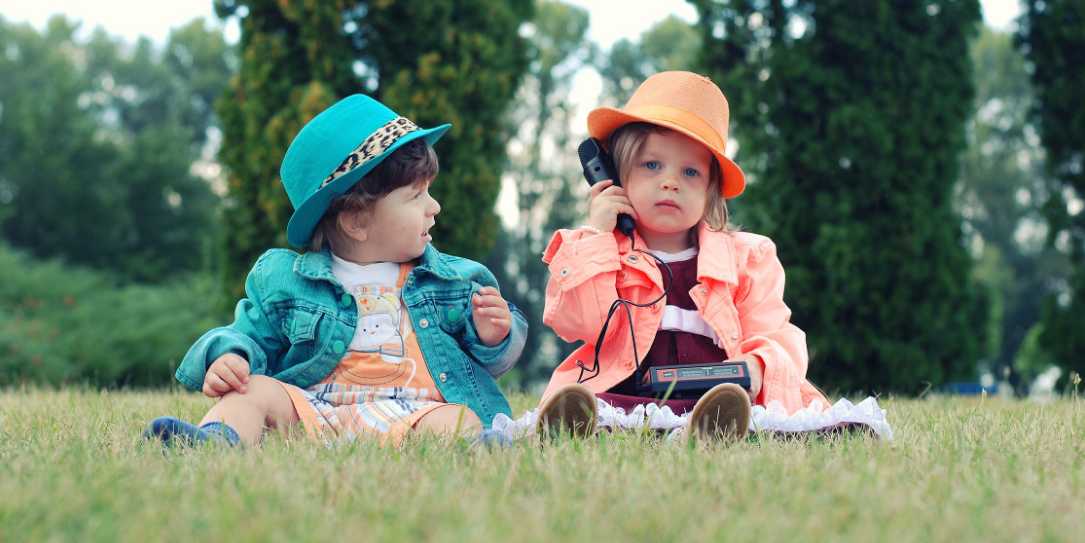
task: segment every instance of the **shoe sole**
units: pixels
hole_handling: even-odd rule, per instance
[[[539,429],[541,434],[552,437],[558,435],[570,433],[575,436],[586,437],[594,433],[597,416],[597,407],[595,394],[585,386],[577,384],[569,384],[560,388],[547,398],[540,407],[539,422]]]
[[[696,403],[690,417],[690,425],[691,435],[697,440],[734,442],[747,434],[751,409],[749,397],[741,387],[732,383],[725,383],[712,388]]]

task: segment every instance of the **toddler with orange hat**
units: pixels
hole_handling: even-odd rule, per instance
[[[729,105],[720,89],[706,77],[688,72],[663,72],[648,78],[636,91],[624,109],[598,107],[588,115],[589,134],[612,153],[621,185],[606,180],[591,187],[589,221],[579,229],[557,231],[543,256],[551,271],[543,319],[563,340],[585,342],[555,370],[536,414],[540,433],[569,429],[578,434],[591,434],[597,426],[644,425],[646,412],[654,428],[688,428],[694,439],[731,441],[745,436],[750,426],[751,404],[766,405],[790,415],[803,408],[828,406],[827,398],[806,378],[808,355],[804,332],[788,321],[792,313],[783,301],[784,271],[771,239],[739,231],[728,222],[726,199],[740,195],[746,183],[742,170],[725,155],[728,132]],[[652,367],[724,362],[746,362],[751,386],[746,390],[733,383],[718,384],[698,398],[666,400],[666,409],[660,410],[661,398],[645,397],[634,377]],[[616,323],[598,341],[617,298],[644,304],[613,312]],[[636,224],[633,239],[615,231],[619,214],[631,215]],[[670,278],[652,258],[646,258],[643,247],[669,265]]]

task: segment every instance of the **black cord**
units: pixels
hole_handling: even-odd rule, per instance
[[[630,232],[631,250],[650,256],[667,270],[668,278],[663,293],[656,299],[650,302],[641,304],[619,298],[611,306],[606,320],[598,338],[595,347],[593,367],[589,370],[579,359],[574,362],[581,370],[576,383],[581,384],[597,376],[600,372],[599,357],[602,344],[611,319],[619,306],[625,309],[630,327],[630,331],[633,348],[634,359],[637,366],[637,381],[636,385],[638,389],[642,386],[640,382],[640,359],[637,348],[635,335],[632,325],[632,319],[630,305],[637,307],[649,307],[665,299],[673,283],[673,273],[668,264],[656,255],[648,251],[635,248],[635,236]],[[585,372],[594,374],[586,378],[584,376]]]

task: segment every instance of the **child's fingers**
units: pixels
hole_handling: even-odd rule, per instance
[[[235,374],[231,368],[227,365],[227,367],[220,368],[217,375],[230,389],[236,390],[243,394],[248,390],[239,376]]]
[[[591,198],[595,198],[605,190],[613,185],[613,180],[604,180],[606,181],[599,182],[591,186],[590,195]]]
[[[508,316],[510,311],[506,304],[494,303],[487,305],[479,305],[474,307],[473,309],[476,316],[487,316],[491,317]]]
[[[500,292],[497,288],[489,286],[484,286],[479,288],[479,294],[484,295],[500,296]]]
[[[211,398],[221,397],[222,393],[212,388],[209,382],[206,379],[202,388],[202,392],[207,396]]]
[[[249,379],[249,365],[247,361],[239,356],[235,355],[225,359],[226,366],[231,370],[233,374],[237,376],[241,383],[247,383]]]
[[[207,387],[221,395],[233,389],[230,385],[217,374],[212,372],[213,373],[208,373],[205,379],[205,388]]]

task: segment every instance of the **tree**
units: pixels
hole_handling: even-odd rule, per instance
[[[518,220],[515,225],[502,231],[485,263],[494,272],[503,288],[502,294],[524,312],[528,319],[528,336],[523,357],[508,380],[516,380],[522,384],[546,379],[560,361],[571,352],[574,346],[560,341],[542,321],[549,270],[540,257],[554,232],[560,228],[574,227],[582,215],[585,192],[574,194],[573,183],[581,183],[582,175],[577,152],[580,141],[573,133],[586,134],[585,127],[570,127],[576,105],[568,101],[574,77],[594,54],[594,45],[585,38],[590,19],[586,10],[560,1],[542,0],[536,4],[535,16],[530,25],[528,48],[529,66],[508,119],[516,136],[509,144],[505,184],[516,191]]]
[[[1040,343],[1046,346],[1059,366],[1085,374],[1085,360],[1081,355],[1085,348],[1085,283],[1085,202],[1085,134],[1085,73],[1081,68],[1085,59],[1085,0],[1027,0],[1027,10],[1020,21],[1018,41],[1031,70],[1031,79],[1036,95],[1033,119],[1039,129],[1040,139],[1047,153],[1046,171],[1057,183],[1044,207],[1050,226],[1050,240],[1055,247],[1068,253],[1073,269],[1066,284],[1044,301]]]
[[[479,259],[491,245],[499,224],[493,209],[497,194],[506,134],[501,119],[526,67],[525,40],[517,34],[520,23],[530,17],[532,4],[526,0],[488,0],[460,3],[403,0],[375,3],[250,0],[216,0],[216,9],[221,16],[239,15],[241,22],[241,62],[239,75],[217,108],[225,125],[222,158],[229,171],[229,199],[226,215],[227,280],[235,296],[240,294],[244,277],[258,255],[273,245],[285,245],[285,228],[293,209],[279,181],[278,170],[289,143],[306,122],[344,96],[365,92],[423,127],[452,122],[453,127],[436,146],[442,162],[442,173],[431,191],[444,207],[434,230],[435,246],[446,252]]]
[[[0,222],[5,240],[40,257],[62,256],[69,261],[117,271],[123,278],[157,282],[178,271],[203,269],[208,263],[218,201],[206,181],[189,173],[190,166],[198,158],[207,127],[214,122],[209,110],[193,111],[192,81],[202,79],[205,86],[224,85],[228,73],[205,70],[202,64],[192,62],[186,78],[175,72],[152,43],[143,38],[134,48],[98,29],[86,44],[75,39],[76,26],[62,17],[53,17],[41,35],[28,25],[8,25],[0,19],[0,45],[8,52],[0,60],[0,104],[4,107],[0,124]],[[167,47],[176,49],[188,41],[217,49],[219,58],[227,47],[220,33],[204,28],[201,20],[186,26],[186,38],[173,34]]]
[[[847,390],[892,388],[906,393],[975,374],[985,331],[986,311],[982,293],[970,279],[970,258],[961,245],[960,221],[952,209],[952,188],[958,174],[958,154],[964,147],[964,126],[973,98],[967,42],[981,16],[977,0],[958,0],[933,4],[871,0],[736,1],[721,5],[710,0],[696,0],[702,23],[704,69],[728,96],[739,148],[736,162],[750,175],[741,217],[750,230],[772,237],[787,273],[786,301],[794,312],[793,321],[807,332],[811,352],[810,379],[830,387]]]
[[[974,114],[967,125],[968,148],[962,156],[961,180],[957,188],[956,205],[963,221],[966,244],[977,258],[974,274],[990,291],[992,328],[989,335],[988,368],[1000,377],[1011,366],[1024,381],[1031,380],[1050,363],[1050,357],[1018,356],[1026,337],[1039,324],[1043,295],[1052,292],[1066,275],[1064,255],[1045,244],[1048,229],[1041,207],[1053,188],[1043,171],[1043,150],[1038,143],[1036,128],[1030,121],[1033,95],[1023,57],[1014,47],[1012,33],[995,31],[984,26],[970,47],[976,91]]]
[[[623,106],[642,82],[653,74],[663,71],[689,71],[696,67],[702,43],[701,36],[693,25],[673,14],[644,31],[637,42],[623,38],[614,43],[609,53],[600,64],[599,71],[604,83],[604,105],[619,107]]]

